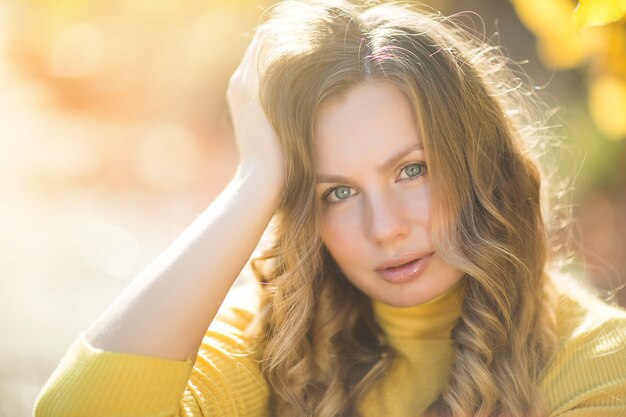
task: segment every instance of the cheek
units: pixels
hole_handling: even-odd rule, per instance
[[[340,266],[344,265],[358,257],[358,254],[365,252],[358,247],[362,241],[362,237],[356,223],[358,216],[342,216],[337,213],[322,215],[321,237],[326,247],[331,255]]]
[[[427,226],[428,231],[430,231],[431,217],[431,203],[429,190],[427,186],[422,186],[399,195],[399,200],[403,206],[403,212],[409,217],[413,224],[418,225],[421,227]]]

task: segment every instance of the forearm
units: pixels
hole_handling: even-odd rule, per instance
[[[277,186],[280,182],[256,168],[240,168],[226,188],[210,206],[153,262],[143,270],[86,332],[86,340],[96,348],[117,352],[140,354],[170,359],[184,360],[190,356],[195,357],[203,336],[230,288],[252,253],[274,212],[282,190]]]

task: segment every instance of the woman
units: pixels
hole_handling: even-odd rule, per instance
[[[550,269],[554,263],[548,206],[541,174],[531,156],[532,142],[540,139],[520,107],[524,98],[495,48],[479,45],[449,20],[397,4],[364,6],[341,2],[286,1],[275,7],[258,32],[230,83],[228,95],[241,157],[238,172],[222,194],[155,262],[148,267],[72,347],[39,395],[35,415],[234,416],[420,416],[626,416],[626,312],[602,303]],[[275,243],[252,263],[260,284],[259,309],[241,306],[216,312],[272,217],[276,217]]]

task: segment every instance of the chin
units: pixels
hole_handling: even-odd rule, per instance
[[[410,307],[425,303],[441,295],[447,291],[461,280],[463,276],[462,272],[458,272],[458,276],[451,276],[446,279],[442,280],[440,276],[428,274],[421,277],[416,281],[407,283],[403,285],[397,285],[389,284],[370,288],[370,291],[366,293],[369,297],[379,302],[395,307]]]

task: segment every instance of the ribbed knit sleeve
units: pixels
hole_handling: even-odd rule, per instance
[[[561,349],[547,370],[542,384],[551,417],[626,417],[626,311],[604,304],[588,296],[579,294],[561,301],[559,316]]]
[[[194,364],[190,359],[181,361],[138,355],[99,350],[89,346],[81,333],[60,362],[36,399],[34,411],[35,417],[173,417],[224,416],[259,417],[267,415],[267,386],[259,369],[254,339],[244,335],[244,330],[253,318],[253,313],[235,308],[220,311],[205,335]]]
[[[88,345],[81,334],[57,366],[37,398],[34,413],[36,417],[105,416],[176,416],[178,400],[182,395],[192,369],[191,360],[183,361],[169,360],[146,356],[126,354],[98,350]]]

